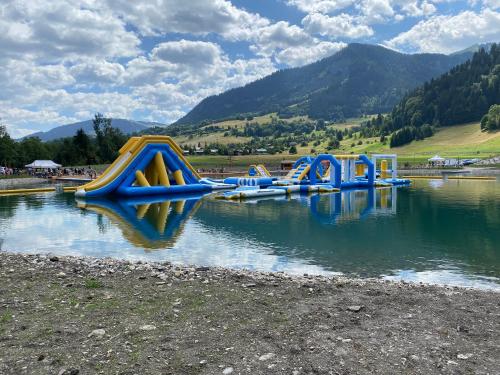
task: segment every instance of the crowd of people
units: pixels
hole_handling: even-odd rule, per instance
[[[20,170],[16,168],[0,167],[0,175],[6,176],[7,175],[17,175],[21,174],[21,170]]]
[[[4,176],[29,175],[30,176],[42,178],[58,177],[71,176],[75,176],[94,179],[97,177],[97,171],[90,167],[67,168],[47,169],[30,169],[32,168],[25,169],[2,167],[0,167],[0,175]]]

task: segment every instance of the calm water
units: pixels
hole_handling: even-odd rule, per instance
[[[420,180],[410,187],[368,190],[241,202],[217,201],[208,196],[177,201],[151,202],[98,200],[77,202],[72,194],[52,194],[0,197],[0,248],[4,251],[39,252],[150,260],[166,260],[178,263],[315,274],[339,273],[364,277],[376,277],[500,289],[500,182]]]

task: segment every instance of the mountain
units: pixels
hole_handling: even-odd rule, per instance
[[[451,55],[437,54],[404,54],[379,46],[353,43],[331,56],[306,66],[278,71],[268,76],[239,88],[232,89],[221,94],[208,97],[203,100],[175,124],[193,124],[208,120],[217,120],[244,115],[277,112],[282,116],[302,115],[306,114],[313,118],[332,120],[373,113],[388,112],[410,90],[430,79],[438,76],[470,58],[474,52],[468,50]]]
[[[43,141],[49,141],[60,138],[70,137],[74,136],[77,130],[81,128],[89,135],[95,136],[92,119],[80,122],[59,126],[45,132],[37,132],[24,137],[38,137]],[[121,119],[112,119],[112,126],[119,129],[125,134],[129,134],[142,131],[153,126],[164,126],[166,125],[153,122],[149,122]]]
[[[481,49],[483,49],[486,51],[490,51],[491,47],[496,43],[483,43],[479,44],[477,43],[475,44],[474,44],[465,49],[453,53],[450,55],[455,55],[465,53],[473,53],[477,52]]]
[[[396,145],[406,144],[417,137],[419,130],[430,125],[437,126],[448,126],[470,122],[478,121],[487,113],[489,108],[495,104],[500,104],[500,44],[493,44],[488,50],[481,49],[468,61],[452,69],[441,76],[426,83],[409,94],[397,105],[386,119],[384,125],[386,132],[401,129],[391,138],[391,144]]]

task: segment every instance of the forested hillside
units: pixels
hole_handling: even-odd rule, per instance
[[[396,132],[391,139],[391,145],[396,146],[410,142],[414,139],[420,139],[432,135],[433,128],[441,126],[448,126],[481,120],[492,105],[500,103],[500,48],[499,44],[493,44],[488,51],[481,49],[473,55],[472,59],[452,69],[438,78],[431,80],[404,97],[400,103],[396,105],[388,117],[371,120],[365,129],[365,134],[372,132],[383,136]]]
[[[179,120],[176,124],[196,124],[206,120],[217,120],[246,115],[252,115],[276,112],[282,117],[306,115],[313,119],[338,120],[363,114],[370,114],[389,111],[409,90],[447,71],[471,57],[473,52],[467,51],[451,55],[435,54],[403,54],[380,46],[360,44],[351,44],[344,49],[329,57],[303,67],[278,71],[264,78],[241,87],[205,99],[184,117]]]

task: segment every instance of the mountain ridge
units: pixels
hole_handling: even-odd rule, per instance
[[[94,136],[95,134],[93,128],[93,123],[91,119],[55,127],[47,131],[33,133],[21,138],[21,139],[25,138],[36,137],[40,138],[44,142],[62,138],[70,137],[75,135],[76,131],[82,128],[87,135]],[[117,118],[112,120],[112,126],[119,129],[126,134],[130,134],[144,130],[154,126],[165,126],[167,125],[153,122],[140,121]]]
[[[472,56],[473,52],[469,50],[459,51],[452,55],[436,54],[405,54],[377,45],[353,43],[333,55],[302,67],[280,70],[244,86],[228,90],[220,94],[205,98],[186,115],[174,124],[179,125],[200,123],[204,121],[216,121],[240,115],[254,115],[273,112],[278,112],[281,116],[308,115],[313,118],[320,118],[331,120],[389,111],[410,90],[464,62]]]

